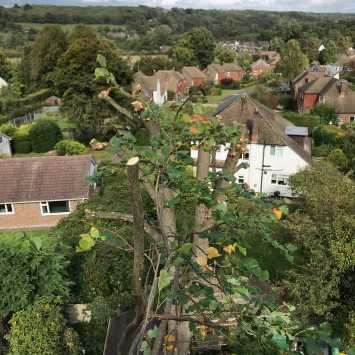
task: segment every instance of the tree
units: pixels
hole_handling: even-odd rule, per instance
[[[331,123],[336,124],[338,120],[334,107],[328,104],[319,104],[312,108],[311,110],[311,114],[319,117],[320,118],[320,122],[324,124],[328,124]]]
[[[334,40],[328,40],[325,45],[325,49],[320,52],[319,55],[319,60],[320,64],[333,64],[336,62],[337,56],[337,46]]]
[[[0,70],[1,76],[5,81],[9,81],[11,78],[12,69],[10,63],[3,52],[0,52]]]
[[[109,45],[108,43],[101,40],[88,28],[80,26],[73,31],[73,33],[67,50],[63,53],[58,62],[57,68],[53,76],[53,80],[56,85],[56,89],[63,100],[63,110],[77,126],[81,133],[82,139],[89,140],[98,133],[102,132],[103,121],[112,117],[112,110],[101,102],[98,98],[97,94],[103,86],[100,80],[95,80],[94,75],[96,64],[96,60],[99,53],[105,55],[108,66],[117,78],[119,84],[125,86],[130,85],[132,78],[132,73],[129,67]]]
[[[250,235],[257,235],[256,239],[279,251],[284,258],[291,260],[292,245],[285,246],[271,238],[270,232],[284,213],[280,209],[272,210],[272,204],[245,191],[236,184],[233,176],[240,167],[237,162],[245,148],[245,141],[236,127],[226,127],[218,118],[206,117],[201,110],[190,117],[184,111],[184,105],[173,109],[169,106],[159,107],[134,101],[133,110],[127,110],[110,96],[111,89],[101,91],[100,98],[114,107],[120,114],[124,114],[126,124],[143,127],[149,134],[148,145],[139,146],[131,130],[121,130],[111,141],[112,149],[123,157],[122,166],[126,166],[131,204],[129,213],[86,210],[87,216],[99,227],[81,236],[79,251],[85,252],[106,242],[105,234],[100,231],[99,224],[102,219],[114,220],[132,224],[131,240],[133,251],[132,293],[135,306],[135,318],[126,328],[118,348],[127,347],[127,340],[132,333],[139,334],[128,347],[158,354],[163,347],[170,353],[176,348],[179,354],[189,354],[193,334],[195,342],[206,338],[207,333],[214,334],[223,333],[229,342],[230,350],[242,353],[261,353],[267,348],[274,354],[287,347],[291,336],[286,329],[293,329],[286,306],[281,318],[253,286],[253,282],[267,282],[269,275],[253,256]],[[228,156],[221,172],[210,173],[210,165],[214,150],[230,142]],[[95,72],[111,85],[116,82],[104,66]],[[191,146],[197,142],[198,155],[195,176],[191,154]],[[239,103],[245,110],[253,110],[253,102],[247,98]],[[152,208],[146,209],[142,202],[142,194],[148,194]],[[146,255],[152,274],[144,272],[143,266]],[[155,330],[147,332],[148,326],[153,319],[158,322]],[[223,320],[228,315],[231,319],[228,328]],[[147,289],[141,280],[152,280]],[[157,297],[165,301],[156,303]],[[252,335],[247,329],[253,329]]]
[[[289,80],[292,80],[305,69],[308,63],[307,58],[300,48],[298,41],[294,40],[290,40],[287,44],[286,48],[281,52],[281,58],[278,64],[278,68],[284,76],[286,78]]]
[[[215,51],[215,57],[219,63],[223,65],[225,63],[231,63],[235,62],[237,56],[235,51],[233,49],[226,47],[217,47]]]
[[[314,62],[319,60],[319,48],[321,44],[321,42],[317,35],[313,33],[305,32],[300,39],[300,44],[302,51],[306,54],[308,58],[310,63]]]
[[[333,324],[338,334],[347,333],[348,326],[353,324],[354,290],[352,286],[355,282],[354,277],[355,256],[354,252],[355,212],[355,185],[353,181],[341,173],[332,165],[326,162],[320,162],[291,178],[292,188],[302,198],[302,205],[290,215],[286,223],[289,230],[292,234],[295,242],[301,252],[294,268],[290,271],[286,285],[290,294],[299,305],[298,311],[301,318],[318,322],[327,321]]]
[[[348,160],[346,156],[343,151],[339,148],[336,148],[331,151],[328,156],[328,160],[335,166],[340,170],[343,171],[348,167]]]
[[[172,68],[172,64],[168,57],[162,56],[145,56],[143,57],[142,57],[134,64],[133,71],[136,72],[140,71],[147,75],[153,75],[155,71],[162,70],[167,70]]]
[[[67,41],[64,33],[60,26],[46,25],[37,35],[31,51],[31,79],[37,83],[37,86],[48,86],[48,75],[55,70],[58,60],[65,51],[67,47]]]
[[[43,153],[52,150],[55,146],[63,137],[61,130],[57,123],[53,120],[49,119],[41,119],[36,121],[31,127],[29,131],[29,137],[33,150],[38,153]]]
[[[192,31],[184,34],[179,37],[170,51],[170,55],[172,59],[178,66],[189,65],[193,65],[197,64],[203,69],[207,67],[213,61],[214,57],[215,44],[215,40],[211,32],[203,27],[199,27],[192,30]]]

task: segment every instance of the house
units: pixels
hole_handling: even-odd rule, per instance
[[[269,64],[274,66],[280,61],[281,57],[279,53],[275,51],[265,51],[263,50],[258,53],[259,56],[267,61]]]
[[[39,228],[46,228],[54,226],[63,218],[76,209],[77,205],[87,199],[96,186],[89,182],[88,178],[94,176],[96,169],[96,162],[89,156],[43,156],[41,157],[19,158],[6,158],[0,160],[0,230]]]
[[[212,63],[206,68],[205,72],[207,76],[207,81],[212,81],[216,84],[220,84],[223,80],[228,80],[228,79],[236,81],[242,80],[244,73],[243,69],[236,63],[226,63],[222,65],[216,63]]]
[[[203,85],[207,79],[206,74],[201,71],[200,69],[195,66],[186,66],[182,68],[182,73],[185,78],[187,82],[188,87],[199,87]]]
[[[11,142],[12,138],[11,138],[5,134],[0,132],[0,155],[10,156],[12,155]]]
[[[318,104],[327,104],[333,107],[338,118],[340,124],[352,124],[355,120],[355,93],[349,88],[349,84],[347,81],[339,79],[339,67],[335,66],[324,66],[316,71],[308,70],[300,74],[292,83],[292,91],[295,99],[296,99],[299,112],[307,112]]]
[[[222,67],[223,67],[224,73],[224,79],[229,79],[235,81],[239,81],[243,79],[244,73],[243,69],[236,63],[224,63]]]
[[[43,102],[42,113],[53,112],[59,112],[60,110],[60,106],[62,102],[62,100],[56,96],[50,96]]]
[[[251,65],[251,74],[253,77],[257,77],[266,74],[272,70],[272,66],[262,59],[259,59]]]
[[[228,126],[239,126],[246,139],[247,151],[238,162],[239,169],[235,175],[237,183],[246,186],[255,192],[292,197],[292,193],[289,183],[290,176],[307,167],[311,162],[311,141],[306,127],[297,127],[252,98],[245,93],[230,96],[218,106],[215,116]],[[221,148],[216,155],[217,166],[222,167],[228,152],[226,148]],[[192,157],[197,159],[197,152],[193,150]]]
[[[141,92],[142,96],[146,99],[151,101],[158,105],[161,105],[165,102],[169,100],[179,100],[185,96],[186,96],[188,89],[187,81],[184,76],[180,73],[174,70],[160,70],[156,72],[151,76],[148,76],[141,72],[136,73],[134,77],[134,91]]]
[[[218,84],[223,80],[224,80],[224,70],[222,66],[222,65],[216,63],[212,63],[205,69],[205,73],[207,77],[207,80],[213,82],[217,85]]]

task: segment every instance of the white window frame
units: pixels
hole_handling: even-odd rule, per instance
[[[71,205],[70,200],[47,200],[45,201],[41,201],[40,204],[40,208],[41,214],[42,216],[61,215],[67,215],[71,213]],[[67,202],[69,207],[69,211],[67,212],[50,213],[49,203],[52,202]],[[44,212],[42,207],[46,207],[48,212]]]
[[[0,212],[0,215],[11,215],[15,214],[15,210],[14,205],[13,203],[8,203],[4,202],[6,203],[0,203],[0,205],[5,205],[5,212]],[[9,213],[8,209],[8,205],[12,206],[11,207],[11,211]]]
[[[278,174],[274,173],[271,176],[271,183],[272,185],[285,186],[289,186],[289,175],[282,174]],[[278,183],[281,181],[285,181],[283,180],[286,179],[286,183],[285,184],[281,183],[283,184]],[[273,182],[274,181],[276,182]]]

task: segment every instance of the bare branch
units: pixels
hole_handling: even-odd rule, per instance
[[[117,212],[96,212],[88,210],[85,210],[87,218],[96,219],[94,218],[99,219],[118,220],[129,223],[133,223],[133,216],[129,214]],[[144,228],[145,232],[151,236],[154,241],[158,242],[162,240],[162,236],[158,229],[156,227],[152,226],[146,222],[144,224]]]

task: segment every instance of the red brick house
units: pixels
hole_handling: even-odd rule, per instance
[[[251,65],[251,74],[253,77],[257,77],[265,74],[271,71],[272,70],[272,66],[262,59],[259,59]]]
[[[186,66],[182,68],[182,74],[185,78],[187,82],[188,87],[192,87],[194,86],[198,87],[203,85],[207,79],[206,74],[201,71],[200,69],[195,66]]]
[[[95,186],[87,179],[94,175],[96,170],[96,162],[89,156],[44,156],[42,157],[18,158],[8,158],[0,160],[0,230],[39,228],[46,228],[54,226],[60,220],[75,210],[78,204],[88,199]]]
[[[243,79],[244,73],[243,69],[236,63],[226,63],[222,65],[224,72],[224,79],[230,79],[234,81],[239,81]]]
[[[236,81],[242,80],[244,73],[243,69],[236,63],[226,63],[222,65],[214,63],[212,63],[206,68],[205,72],[207,76],[207,81],[212,81],[216,84],[220,84],[223,80],[230,79]]]

